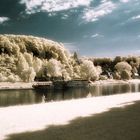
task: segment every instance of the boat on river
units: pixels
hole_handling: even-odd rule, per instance
[[[49,89],[53,88],[53,82],[49,81],[45,82],[36,82],[31,86],[35,89]]]
[[[69,88],[84,87],[88,87],[90,83],[88,80],[81,80],[73,79],[75,80],[66,81],[62,80],[54,81],[41,82],[37,82],[31,86],[35,89],[65,89]]]

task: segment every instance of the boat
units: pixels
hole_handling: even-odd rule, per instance
[[[49,81],[45,82],[36,82],[31,86],[35,89],[51,89],[53,86],[53,82]]]
[[[80,87],[88,87],[90,83],[88,80],[80,80],[82,79],[78,80],[80,79],[75,79],[73,80],[67,81],[66,85],[65,86],[69,88]]]

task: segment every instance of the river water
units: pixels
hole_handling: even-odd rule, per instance
[[[117,94],[124,93],[132,93],[139,92],[140,90],[140,83],[134,83],[136,84],[129,83],[127,84],[111,84],[95,85],[89,88],[72,88],[65,90],[25,90],[1,90],[0,93],[0,107],[4,107],[9,106],[18,105],[35,104],[43,102],[49,102],[74,99],[82,98],[86,98],[96,96],[101,96]]]

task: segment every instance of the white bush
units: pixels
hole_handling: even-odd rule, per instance
[[[124,62],[120,62],[115,65],[115,69],[116,68],[118,72],[121,72],[125,70],[130,71],[132,70],[131,64],[130,66],[127,62],[123,61]]]
[[[18,82],[22,80],[20,79],[19,76],[12,74],[7,77],[7,82]]]
[[[131,79],[132,71],[131,73],[132,69],[131,64],[130,66],[127,62],[123,61],[124,62],[120,62],[115,65],[115,69],[116,68],[121,79],[127,80]]]
[[[0,82],[6,82],[7,80],[7,79],[1,72],[0,74]]]
[[[98,71],[99,67],[97,68],[95,67],[92,61],[88,60],[83,60],[83,61],[81,65],[81,77],[82,79],[91,80],[89,79],[93,80],[97,80],[98,79],[100,74],[100,70],[99,69]]]
[[[29,68],[29,66],[25,58],[21,52],[18,58],[17,71],[20,75],[21,73]]]
[[[28,67],[30,68],[26,69],[23,71],[22,71],[21,75],[23,76],[21,76],[23,81],[26,82],[33,82],[36,75],[36,73],[35,73],[33,68],[32,67]]]
[[[39,58],[35,57],[33,60],[33,67],[35,72],[37,73],[42,69],[43,63]]]
[[[26,52],[25,54],[24,52],[24,57],[26,60],[26,61],[31,68],[33,65],[33,55]]]
[[[47,64],[47,72],[48,76],[53,77],[57,77],[62,76],[62,71],[61,67],[62,67],[60,62],[55,59],[50,59]]]

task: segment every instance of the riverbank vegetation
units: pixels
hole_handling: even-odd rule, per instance
[[[115,79],[119,80],[124,79],[122,80],[127,80],[138,77],[140,74],[140,57],[136,56],[124,57],[118,56],[114,58],[79,58],[76,53],[72,54],[64,47],[62,43],[58,43],[44,38],[40,38],[31,36],[19,35],[0,35],[0,82],[19,82],[17,81],[23,82],[41,81],[56,80],[71,80],[75,79],[84,80],[89,80],[93,81],[100,80]]]

